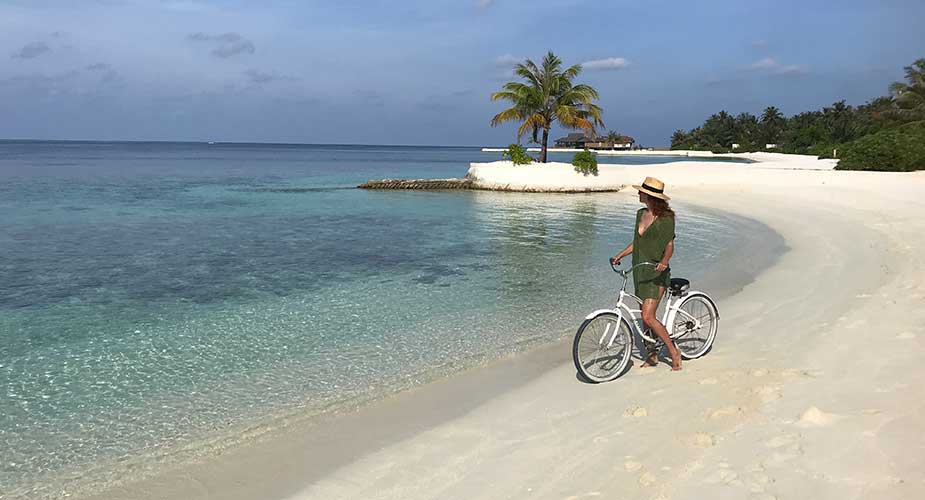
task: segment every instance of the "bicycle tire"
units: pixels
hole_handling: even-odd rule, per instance
[[[603,312],[585,320],[581,325],[576,333],[573,343],[573,359],[576,369],[583,379],[591,383],[599,383],[614,380],[624,373],[627,369],[632,357],[633,341],[632,329],[626,320],[611,312]],[[612,330],[608,325],[615,325]]]
[[[672,319],[672,338],[684,359],[696,359],[707,353],[712,347],[718,328],[718,312],[712,300],[705,294],[697,292],[689,295],[680,304]],[[695,323],[691,317],[695,318],[702,325],[695,329]],[[685,314],[681,314],[682,310]]]

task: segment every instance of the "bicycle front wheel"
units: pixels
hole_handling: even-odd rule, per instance
[[[718,314],[714,304],[706,295],[695,293],[684,299],[677,311],[672,322],[672,334],[674,342],[685,359],[692,359],[697,358],[708,352],[714,341],[718,325]]]
[[[577,370],[584,379],[593,383],[605,382],[615,379],[625,371],[631,358],[633,341],[632,332],[627,321],[610,312],[604,312],[584,321],[576,333],[573,345],[573,359]]]

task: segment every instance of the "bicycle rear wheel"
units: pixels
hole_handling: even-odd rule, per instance
[[[615,379],[625,371],[631,358],[633,341],[632,332],[626,320],[619,318],[616,313],[604,312],[584,321],[576,333],[573,344],[573,359],[577,370],[584,379],[593,383],[605,382]]]
[[[676,345],[685,359],[695,359],[708,352],[714,341],[718,325],[718,313],[712,301],[705,294],[695,293],[684,299],[674,317],[671,331]]]

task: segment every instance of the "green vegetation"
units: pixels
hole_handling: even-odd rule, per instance
[[[715,152],[743,152],[764,151],[768,144],[776,145],[768,151],[814,155],[825,158],[833,158],[836,150],[840,169],[885,170],[906,170],[925,169],[921,155],[923,135],[921,122],[925,120],[925,57],[904,68],[906,82],[895,82],[890,87],[890,96],[878,97],[865,104],[855,107],[840,101],[816,111],[806,111],[786,119],[774,106],[765,109],[760,118],[746,112],[733,116],[724,111],[712,115],[700,126],[689,131],[677,130],[671,137],[671,149],[709,150]]]
[[[904,171],[925,170],[925,121],[910,123],[894,129],[887,129],[861,138],[845,145],[839,152],[840,160],[836,168],[840,170],[877,170]]]
[[[510,144],[507,149],[507,150],[502,153],[502,157],[511,160],[514,165],[524,165],[532,163],[534,160],[527,152],[526,148],[519,144]]]
[[[597,176],[598,174],[598,164],[596,155],[589,150],[586,149],[575,154],[572,161],[572,165],[575,167],[575,171],[583,174],[586,176],[590,174]]]
[[[581,65],[574,65],[562,70],[562,61],[551,52],[548,52],[539,67],[529,58],[525,63],[517,64],[514,70],[515,74],[527,82],[510,82],[503,85],[503,90],[490,95],[493,101],[502,100],[508,101],[513,105],[491,118],[491,125],[495,126],[510,121],[521,122],[518,132],[518,141],[530,131],[532,142],[541,144],[540,162],[546,163],[548,138],[551,125],[557,120],[562,128],[583,130],[595,133],[595,126],[604,126],[601,117],[602,109],[592,102],[599,98],[598,93],[594,88],[583,84],[573,84],[573,80],[581,73]],[[537,136],[542,131],[541,143]]]

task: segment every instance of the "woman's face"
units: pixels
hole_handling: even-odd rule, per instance
[[[641,191],[638,192],[639,196],[639,201],[644,204],[647,202],[647,194]]]

